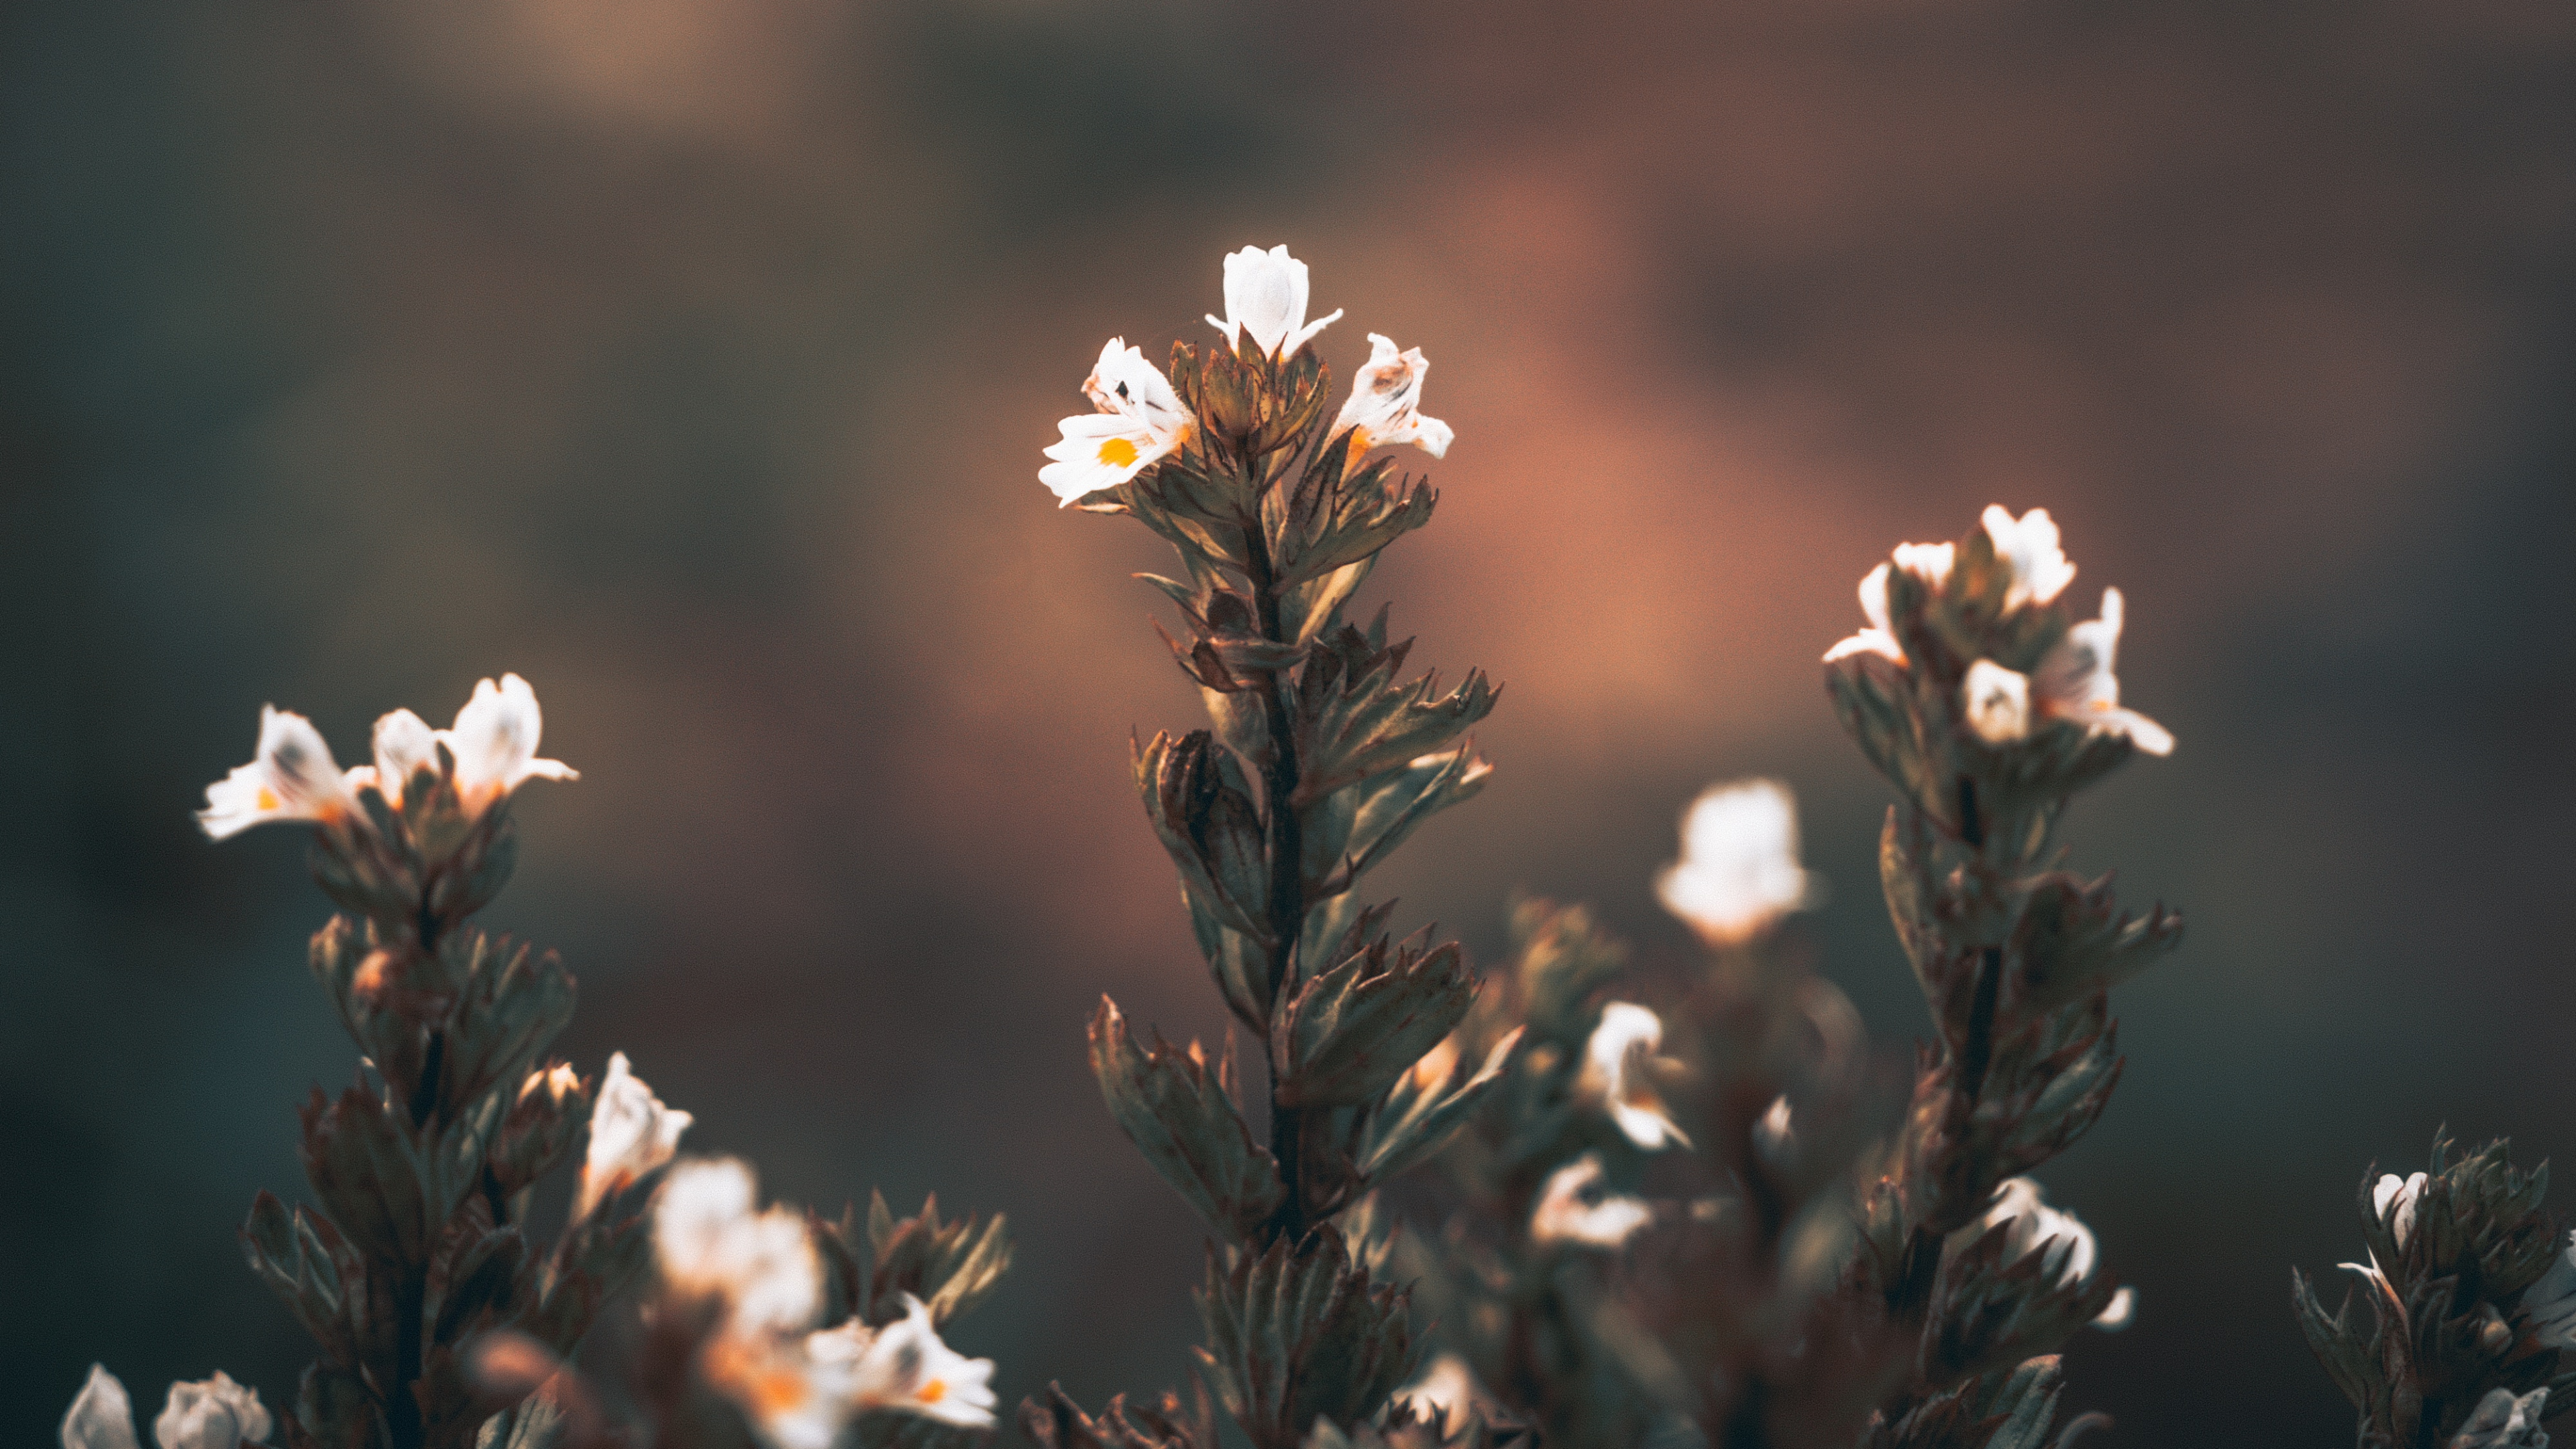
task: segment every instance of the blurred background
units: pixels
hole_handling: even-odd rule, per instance
[[[353,1059],[301,956],[326,907],[287,828],[212,848],[191,823],[203,786],[249,756],[262,702],[309,713],[353,759],[377,713],[406,704],[443,724],[481,674],[526,674],[580,783],[530,787],[520,881],[484,919],[563,951],[584,989],[564,1051],[594,1072],[613,1048],[784,1198],[835,1206],[868,1190],[1011,1214],[1020,1267],[955,1342],[999,1360],[1006,1403],[1056,1377],[1087,1402],[1182,1375],[1198,1233],[1097,1104],[1081,1024],[1100,991],[1170,1031],[1223,1024],[1126,775],[1129,730],[1192,725],[1199,705],[1147,627],[1159,548],[1133,523],[1058,511],[1033,475],[1103,338],[1205,340],[1224,251],[1286,242],[1313,265],[1325,356],[1345,377],[1375,329],[1433,358],[1427,408],[1457,427],[1435,524],[1398,545],[1367,590],[1446,672],[1481,664],[1509,686],[1481,739],[1501,773],[1373,879],[1494,960],[1511,888],[1593,901],[1650,956],[1689,949],[1648,885],[1696,788],[1755,771],[1793,782],[1832,902],[1801,924],[1892,1053],[1923,1029],[1873,883],[1883,789],[1831,722],[1816,656],[1859,622],[1852,585],[1896,541],[1959,536],[1988,501],[2052,509],[2081,568],[2075,601],[2127,591],[2126,696],[2182,740],[2086,799],[2071,822],[2078,862],[2190,912],[2186,950],[2119,998],[2130,1068],[2106,1122],[2045,1174],[2142,1294],[2136,1327],[2077,1345],[2070,1407],[2114,1412],[2117,1444],[2269,1445],[2342,1437],[2351,1419],[2290,1318],[2286,1274],[2354,1256],[2353,1185],[2368,1162],[2417,1167],[2437,1123],[2536,1158],[2576,1148],[2570,909],[2576,511],[2576,12],[2551,0],[2209,3],[1069,3],[1065,0],[19,0],[0,13],[0,541],[0,1363],[0,1440],[45,1443],[90,1360],[104,1359],[152,1413],[168,1380],[223,1368],[288,1401],[308,1345],[241,1265],[233,1231],[258,1188],[299,1196],[291,1105]]]

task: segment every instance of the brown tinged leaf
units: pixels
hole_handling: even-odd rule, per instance
[[[1023,1399],[1018,1417],[1026,1436],[1044,1449],[1201,1449],[1198,1443],[1173,1413],[1129,1408],[1123,1395],[1114,1396],[1098,1418],[1088,1415],[1052,1380],[1045,1401],[1034,1398]],[[1167,1395],[1167,1410],[1178,1410],[1177,1396]]]
[[[1211,1244],[1207,1285],[1199,1297],[1209,1345],[1193,1351],[1220,1401],[1258,1449],[1299,1449],[1318,1417],[1349,1425],[1369,1420],[1413,1373],[1419,1353],[1409,1321],[1409,1291],[1373,1281],[1367,1268],[1355,1263],[1340,1233],[1325,1224],[1296,1244],[1278,1238],[1265,1252],[1236,1252],[1230,1268]]]
[[[1231,1051],[1212,1065],[1196,1041],[1184,1052],[1156,1034],[1150,1050],[1138,1047],[1114,1003],[1105,995],[1089,1026],[1091,1063],[1111,1114],[1151,1164],[1227,1241],[1249,1241],[1277,1209],[1286,1191],[1272,1156],[1254,1143],[1233,1099]]]
[[[1397,947],[1383,938],[1328,970],[1307,979],[1287,1003],[1274,1011],[1269,1050],[1278,1078],[1273,1087],[1274,1100],[1290,1106],[1354,1106],[1372,1102],[1457,1026],[1475,1000],[1476,982],[1455,942],[1431,947],[1428,928]]]

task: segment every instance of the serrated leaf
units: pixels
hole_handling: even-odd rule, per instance
[[[1285,1190],[1271,1156],[1255,1144],[1231,1096],[1229,1063],[1210,1064],[1195,1041],[1185,1052],[1156,1035],[1151,1050],[1138,1047],[1114,1003],[1105,996],[1089,1027],[1091,1065],[1113,1116],[1155,1169],[1220,1233],[1237,1242],[1256,1234],[1280,1204]]]
[[[1432,948],[1422,939],[1394,948],[1384,939],[1303,983],[1288,1002],[1274,1012],[1270,1057],[1279,1075],[1273,1098],[1286,1106],[1359,1105],[1373,1101],[1456,1027],[1474,1001],[1476,985],[1455,942]]]

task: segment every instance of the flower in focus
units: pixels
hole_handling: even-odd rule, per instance
[[[2074,577],[2077,568],[2067,560],[2061,548],[2059,530],[2045,509],[2033,509],[2017,520],[1999,504],[1987,508],[1981,518],[1997,556],[2012,572],[2003,607],[2007,614],[2029,603],[2050,604]]]
[[[1095,413],[1062,419],[1060,440],[1042,451],[1053,461],[1040,470],[1039,480],[1059,497],[1061,508],[1091,493],[1123,484],[1145,467],[1183,446],[1192,431],[1193,419],[1162,372],[1144,359],[1141,350],[1113,337],[1103,348],[1094,370],[1082,387],[1098,408]]]
[[[258,745],[253,763],[234,768],[225,779],[207,787],[207,805],[197,816],[208,837],[221,840],[259,823],[300,820],[330,823],[350,814],[355,801],[323,737],[306,718],[264,705]]]
[[[2042,715],[2081,726],[2094,733],[2121,733],[2143,752],[2161,757],[2172,752],[2174,737],[2157,722],[2119,706],[2119,685],[2114,673],[2117,646],[2123,623],[2123,600],[2118,588],[2105,588],[2099,619],[2075,623],[2042,660],[2033,678]]]
[[[528,779],[575,780],[579,773],[560,761],[536,758],[542,727],[541,712],[531,687],[519,676],[509,672],[496,684],[490,678],[479,680],[468,703],[460,709],[451,728],[437,736],[455,758],[454,781],[457,793],[468,814],[479,814],[497,799],[512,793]]]
[[[671,1161],[681,1136],[693,1121],[692,1114],[666,1107],[642,1080],[632,1075],[624,1052],[613,1053],[593,1106],[587,1149],[574,1216],[585,1216],[604,1198]]]
[[[1456,1436],[1466,1428],[1470,1418],[1489,1402],[1465,1359],[1454,1351],[1438,1352],[1418,1378],[1394,1394],[1396,1399],[1409,1401],[1417,1413],[1434,1422],[1443,1438]]]
[[[2576,1349],[2576,1232],[2571,1232],[2561,1252],[2553,1259],[2547,1271],[2522,1294],[2519,1311],[2529,1320],[2534,1337],[2544,1346],[2561,1349]]]
[[[997,1396],[988,1384],[996,1368],[990,1359],[968,1359],[948,1347],[938,1336],[926,1306],[916,1297],[905,1294],[906,1317],[876,1330],[855,1317],[837,1328],[808,1336],[806,1347],[822,1378],[853,1411],[896,1410],[967,1428],[992,1427]]]
[[[1987,745],[2000,746],[2027,739],[2030,729],[2030,678],[1987,659],[1978,659],[1968,670],[1962,685],[1962,709],[1970,730]]]
[[[1605,1174],[1598,1154],[1589,1152],[1551,1174],[1544,1186],[1530,1224],[1531,1238],[1539,1244],[1571,1243],[1616,1250],[1652,1220],[1652,1210],[1644,1201],[1629,1196],[1596,1192]]]
[[[1349,456],[1355,459],[1372,447],[1413,443],[1435,458],[1443,457],[1455,434],[1447,423],[1418,413],[1420,395],[1428,364],[1419,347],[1398,352],[1390,337],[1371,333],[1372,357],[1355,374],[1352,393],[1338,417],[1334,428],[1353,431]]]
[[[1650,1152],[1671,1145],[1689,1146],[1687,1137],[1672,1120],[1651,1079],[1650,1065],[1661,1042],[1662,1026],[1654,1012],[1637,1004],[1613,1001],[1604,1005],[1600,1021],[1587,1042],[1577,1090],[1598,1099],[1623,1133],[1639,1148]]]
[[[1310,324],[1305,321],[1310,291],[1308,267],[1281,245],[1264,252],[1250,245],[1224,259],[1224,290],[1226,316],[1222,321],[1210,314],[1206,320],[1226,334],[1230,346],[1240,349],[1241,334],[1248,332],[1261,351],[1276,359],[1293,355],[1326,326],[1343,316],[1341,309]]]
[[[1904,569],[1936,593],[1946,585],[1955,563],[1955,544],[1908,544],[1895,548],[1892,563],[1881,563],[1862,579],[1857,592],[1868,626],[1836,644],[1823,658],[1827,664],[1853,654],[1872,653],[1902,667],[1908,662],[1895,636],[1890,613],[1888,585],[1892,567]]]
[[[749,1166],[736,1158],[684,1161],[672,1171],[659,1196],[654,1215],[655,1254],[665,1283],[683,1296],[721,1301],[727,1335],[787,1334],[809,1328],[822,1305],[821,1265],[802,1214],[782,1204],[756,1212],[756,1180]]]
[[[1709,787],[1688,808],[1681,825],[1682,858],[1662,871],[1655,882],[1659,900],[1715,947],[1735,946],[1758,935],[1788,913],[1815,902],[1818,881],[1799,865],[1799,840],[1794,797],[1786,785],[1773,779],[1750,779]]]
[[[2393,1174],[2383,1174],[2374,1185],[2372,1195],[2374,1208],[2401,1249],[2410,1238],[2415,1218],[2416,1203],[2428,1180],[2427,1173],[2418,1171],[2402,1179]]]
[[[2546,1449],[2549,1439],[2541,1423],[2549,1389],[2544,1386],[2517,1397],[2509,1388],[2500,1386],[2490,1389],[2450,1441],[2448,1449]]]
[[[208,1381],[172,1383],[165,1406],[154,1425],[154,1437],[161,1449],[234,1449],[266,1439],[273,1421],[256,1394],[219,1371]],[[120,1381],[96,1363],[61,1424],[60,1439],[65,1449],[138,1449],[130,1398]]]

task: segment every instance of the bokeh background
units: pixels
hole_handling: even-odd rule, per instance
[[[2352,1187],[2367,1161],[2415,1166],[2438,1122],[2542,1156],[2576,1147],[2570,916],[2576,509],[2576,12],[2552,0],[1210,3],[1169,0],[19,0],[0,11],[0,541],[0,1440],[45,1443],[88,1362],[102,1358],[156,1408],[162,1382],[223,1367],[286,1400],[306,1344],[241,1266],[232,1233],[256,1189],[297,1192],[291,1103],[352,1064],[301,950],[325,911],[291,829],[211,848],[190,822],[203,785],[247,757],[263,701],[310,713],[353,756],[375,714],[405,703],[442,722],[482,673],[525,673],[580,784],[531,788],[521,880],[487,919],[564,951],[585,993],[564,1049],[591,1071],[615,1048],[782,1197],[834,1205],[869,1188],[1011,1214],[1021,1266],[957,1341],[998,1358],[1007,1401],[1057,1376],[1087,1401],[1182,1373],[1197,1234],[1097,1106],[1080,1025],[1101,990],[1170,1030],[1222,1025],[1125,771],[1128,730],[1189,725],[1197,702],[1147,628],[1157,548],[1130,522],[1059,512],[1032,476],[1102,338],[1204,338],[1223,251],[1285,241],[1313,263],[1326,357],[1346,373],[1375,329],[1430,353],[1429,409],[1456,425],[1439,514],[1372,581],[1427,661],[1508,681],[1482,739],[1501,773],[1377,878],[1492,960],[1511,888],[1592,900],[1650,955],[1687,949],[1648,889],[1685,798],[1710,779],[1767,771],[1795,783],[1832,901],[1802,925],[1892,1052],[1922,1020],[1873,889],[1882,788],[1832,725],[1815,658],[1857,622],[1852,584],[1895,541],[1957,536],[1988,501],[2053,509],[2083,574],[2129,593],[2123,683],[2183,744],[2090,796],[2072,822],[2079,861],[2191,912],[2187,950],[2120,997],[2130,1069],[2108,1120],[2047,1174],[2143,1296],[2136,1328],[2077,1346],[2072,1406],[2117,1414],[2116,1444],[2272,1445],[2341,1438],[2350,1420],[2288,1315],[2287,1272],[2353,1256]]]

